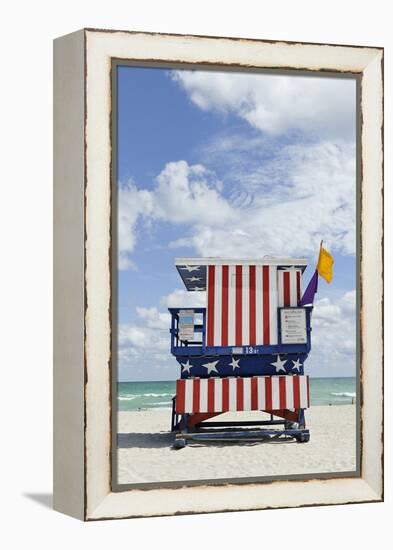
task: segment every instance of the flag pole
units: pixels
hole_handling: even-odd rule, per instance
[[[321,240],[320,243],[320,247],[318,259],[317,264],[317,269],[318,267],[319,261],[321,253],[323,242],[323,240]]]

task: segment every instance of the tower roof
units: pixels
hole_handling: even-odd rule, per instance
[[[255,266],[262,265],[277,266],[278,269],[289,268],[295,268],[299,269],[303,272],[307,265],[307,260],[303,258],[279,258],[267,257],[256,259],[230,259],[209,257],[207,258],[175,258],[175,264],[177,269],[185,286],[188,291],[206,291],[207,270],[207,266],[212,265],[240,265],[247,266],[251,265]]]

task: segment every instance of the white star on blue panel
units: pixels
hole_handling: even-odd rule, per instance
[[[216,361],[211,362],[201,365],[206,368],[207,368],[207,373],[209,374],[212,372],[216,372],[218,375],[218,372],[216,368],[216,366],[219,362],[218,360]]]
[[[190,367],[191,369],[193,365],[190,364],[189,360],[187,360],[187,362],[183,364],[182,362],[181,365],[183,374],[184,372],[188,372],[190,375]]]
[[[229,367],[230,365],[233,369],[234,371],[236,368],[240,368],[240,367],[239,363],[240,359],[235,359],[233,356],[232,358],[232,362],[229,363]]]
[[[300,370],[300,366],[302,366],[302,364],[298,358],[296,361],[293,361],[293,367],[292,367],[295,371],[295,368],[298,372]]]
[[[277,372],[283,371],[286,372],[286,368],[285,370],[284,365],[287,361],[288,360],[281,360],[279,355],[277,355],[277,360],[276,362],[272,362],[271,365],[275,367]]]

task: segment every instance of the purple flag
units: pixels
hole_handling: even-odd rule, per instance
[[[318,272],[316,269],[315,272],[312,277],[306,289],[300,302],[300,306],[312,305],[314,300],[314,297],[317,291],[318,287]]]

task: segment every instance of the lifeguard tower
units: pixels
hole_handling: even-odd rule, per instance
[[[176,432],[175,447],[183,447],[188,440],[205,441],[257,440],[267,438],[292,437],[301,442],[308,442],[310,435],[305,423],[305,409],[309,407],[309,378],[304,373],[304,365],[311,348],[311,307],[301,307],[301,279],[306,266],[306,259],[292,259],[232,260],[216,258],[179,258],[174,263],[187,290],[191,292],[206,292],[206,307],[186,308],[171,308],[171,352],[180,364],[181,374],[176,383],[176,394],[173,401],[171,430]],[[268,419],[241,421],[209,422],[210,419],[225,412],[238,412],[243,411],[261,411],[269,413]]]

